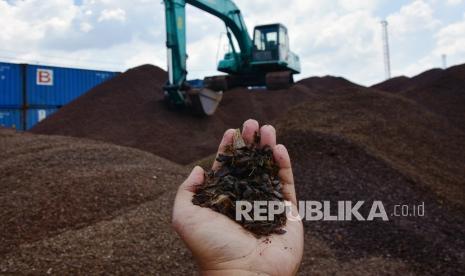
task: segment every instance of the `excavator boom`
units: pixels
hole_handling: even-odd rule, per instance
[[[292,81],[292,74],[300,72],[300,64],[296,55],[289,51],[287,35],[287,29],[279,24],[257,26],[254,31],[254,40],[250,36],[240,11],[232,0],[164,0],[165,8],[167,56],[169,78],[164,88],[165,98],[170,105],[180,107],[189,106],[198,113],[209,115],[213,114],[222,98],[222,92],[234,86],[247,86],[268,84],[269,79],[271,84],[270,88],[279,88],[282,83],[289,85]],[[203,88],[191,88],[187,81],[186,54],[186,22],[185,7],[187,3],[217,17],[225,23],[231,51],[227,53],[218,66],[218,70],[229,74],[205,78]],[[239,49],[236,49],[233,40],[233,35],[237,43]]]

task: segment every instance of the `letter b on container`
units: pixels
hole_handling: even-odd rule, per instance
[[[46,69],[38,68],[36,72],[36,84],[38,85],[42,85],[53,86],[53,70],[49,69]]]

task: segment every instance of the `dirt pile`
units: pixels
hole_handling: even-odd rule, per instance
[[[192,274],[196,269],[190,254],[171,228],[170,223],[171,210],[177,185],[181,182],[187,173],[185,169],[153,155],[136,150],[73,138],[19,134],[9,131],[1,131],[0,136],[2,153],[1,177],[6,180],[1,182],[2,198],[1,228],[3,237],[0,258],[0,272],[8,274],[56,274],[60,275],[77,274],[93,275],[103,273],[124,275],[133,274],[181,275]],[[305,259],[300,274],[317,273],[328,274],[349,271],[353,274],[407,273],[411,271],[409,266],[396,259],[382,257],[340,258],[338,251],[332,248],[329,243],[307,230]],[[41,206],[41,202],[48,198],[53,204]],[[110,206],[113,201],[122,202],[120,206]],[[74,197],[80,203],[67,204]],[[16,170],[11,170],[10,163],[14,166],[23,165]],[[15,219],[21,216],[26,217],[24,221]],[[30,207],[25,205],[27,201],[32,202]],[[40,212],[41,216],[29,217]],[[26,229],[32,225],[35,231]],[[125,204],[132,199],[133,205]],[[62,227],[55,227],[55,221]],[[21,233],[14,235],[20,229]],[[67,184],[72,183],[75,188]]]
[[[405,87],[407,87],[409,83],[411,80],[411,78],[404,76],[399,76],[387,80],[372,86],[370,87],[380,90],[388,92],[394,92],[394,93],[402,91]]]
[[[445,274],[463,274],[465,268],[462,262],[465,233],[464,229],[465,195],[464,178],[465,155],[460,149],[465,148],[465,134],[436,113],[430,112],[420,105],[403,97],[364,88],[357,89],[340,87],[332,93],[320,93],[310,101],[295,107],[275,122],[278,130],[278,142],[286,145],[289,149],[293,163],[298,199],[303,200],[331,201],[331,213],[336,214],[337,202],[346,200],[367,202],[363,210],[366,218],[371,203],[376,199],[383,202],[389,221],[359,222],[354,221],[340,222],[317,221],[305,223],[305,239],[306,247],[301,272],[322,274],[336,273],[355,268],[355,262],[359,265],[356,273],[367,274],[388,273]],[[414,205],[424,204],[425,216],[393,217],[395,205],[410,205],[410,213]],[[212,158],[201,161],[203,166],[208,167]]]
[[[77,271],[83,274],[103,272],[135,272],[186,273],[192,269],[192,261],[188,252],[173,232],[169,222],[172,202],[176,188],[186,175],[187,170],[166,160],[145,152],[118,146],[66,137],[19,134],[9,130],[0,130],[0,230],[1,234],[0,249],[0,271],[11,273],[35,273],[44,274],[50,269],[55,274],[72,274]]]
[[[97,87],[58,111],[32,129],[33,133],[62,135],[89,138],[137,148],[150,152],[181,164],[186,164],[216,151],[216,143],[221,137],[225,129],[239,126],[248,118],[253,117],[263,122],[269,122],[281,115],[289,108],[312,96],[305,86],[296,85],[287,91],[277,91],[255,90],[253,94],[249,90],[239,88],[227,92],[214,116],[206,118],[194,117],[187,112],[178,112],[167,109],[162,100],[163,96],[162,87],[166,78],[166,73],[158,67],[145,65],[130,70],[109,81]]]
[[[338,222],[318,221],[305,223],[306,247],[301,272],[320,274],[464,274],[465,213],[464,164],[465,133],[458,124],[464,119],[463,102],[464,65],[442,70],[432,70],[411,79],[400,78],[374,88],[363,87],[341,78],[329,77],[303,79],[287,91],[268,91],[237,89],[227,92],[216,114],[208,118],[196,118],[185,112],[172,112],[163,106],[161,89],[167,74],[157,67],[147,65],[132,69],[86,94],[38,125],[32,132],[83,137],[139,148],[183,164],[191,162],[214,152],[225,129],[240,126],[244,120],[253,117],[263,123],[274,123],[278,130],[278,141],[288,147],[292,158],[299,200],[330,201],[333,215],[338,201],[366,201],[361,210],[365,217],[374,199],[383,201],[389,221],[358,222],[354,221]],[[163,159],[135,150],[72,138],[5,134],[1,137],[2,155],[0,175],[7,180],[3,191],[2,232],[7,233],[0,268],[9,271],[31,271],[34,266],[68,274],[72,272],[110,272],[128,274],[135,271],[185,273],[194,269],[189,255],[169,229],[169,211],[158,212],[159,208],[173,205],[174,188],[169,183],[179,184],[185,170]],[[424,216],[397,217],[393,215],[397,204],[424,205]],[[397,93],[379,92],[382,87],[394,91],[403,89]],[[162,167],[154,181],[153,167]]]
[[[374,91],[361,91],[335,96],[326,96],[299,106],[293,109],[277,122],[281,132],[286,132],[292,129],[316,131],[344,137],[356,143],[374,155],[379,157],[389,163],[391,167],[416,181],[423,183],[440,196],[449,200],[455,204],[464,205],[463,198],[465,198],[464,184],[465,174],[463,167],[465,163],[465,153],[459,149],[465,148],[465,134],[441,117],[424,109],[422,106],[398,96]]]
[[[327,257],[318,256],[313,248],[315,239],[331,249],[338,262],[347,262],[361,259],[382,258],[386,265],[390,261],[399,261],[409,270],[419,274],[441,274],[456,275],[465,273],[465,267],[462,261],[465,232],[463,213],[465,209],[452,208],[425,187],[397,171],[383,160],[369,153],[351,141],[340,136],[308,131],[293,130],[287,132],[280,137],[280,142],[286,144],[292,157],[298,198],[304,200],[328,201],[331,207],[328,211],[337,216],[337,201],[364,201],[359,213],[366,219],[374,200],[381,200],[387,213],[389,221],[376,220],[372,221],[357,221],[354,216],[351,221],[308,221],[304,223],[306,235],[306,249],[301,271],[314,271],[316,263],[323,261]],[[412,216],[404,217],[393,216],[397,204],[419,205],[424,204],[425,215],[415,217],[410,209]],[[375,274],[376,268],[367,273]]]
[[[465,174],[462,168],[465,163],[465,154],[458,149],[465,148],[465,138],[462,132],[447,123],[444,119],[401,97],[384,93],[360,91],[332,96],[326,96],[294,108],[277,122],[279,141],[288,147],[292,158],[299,200],[331,201],[331,214],[337,214],[337,202],[348,200],[354,201],[363,200],[369,205],[361,208],[366,216],[373,201],[382,200],[390,221],[359,222],[355,221],[338,222],[318,221],[305,223],[306,235],[321,240],[335,252],[336,258],[341,261],[378,257],[390,260],[399,260],[410,269],[420,274],[429,273],[462,274],[465,270],[462,262],[465,231],[464,206],[465,190],[463,181]],[[395,204],[425,204],[425,216],[393,217]],[[314,270],[312,252],[306,252],[303,266]]]
[[[406,90],[416,89],[418,88],[431,86],[435,82],[444,74],[444,70],[438,68],[434,68],[421,73],[418,75],[411,78],[403,76],[395,77],[374,85],[370,87],[384,91],[397,93]]]
[[[431,111],[445,117],[451,123],[465,131],[465,65],[457,65],[444,70],[440,69],[433,69],[407,80],[403,80],[401,85],[397,79],[392,79],[376,85],[372,87],[382,90],[397,93],[421,104]]]
[[[86,275],[96,275],[100,274],[123,275],[190,275],[197,269],[190,253],[176,235],[170,226],[170,216],[176,190],[165,192],[158,200],[149,201],[133,207],[120,215],[99,221],[82,228],[60,232],[59,234],[49,236],[37,241],[23,244],[16,250],[1,256],[0,261],[0,272],[14,274],[23,274]]]
[[[296,83],[306,87],[310,89],[315,93],[326,95],[329,95],[351,91],[357,91],[366,88],[357,84],[353,83],[346,79],[341,77],[327,76],[322,77],[313,77],[302,79]]]

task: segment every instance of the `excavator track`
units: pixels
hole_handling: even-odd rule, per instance
[[[271,72],[266,74],[266,86],[268,90],[273,90],[286,89],[290,87],[293,83],[293,75],[291,71],[282,71],[280,72]]]

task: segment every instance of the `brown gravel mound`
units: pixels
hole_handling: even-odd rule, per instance
[[[190,253],[171,228],[170,223],[171,208],[175,193],[173,189],[164,193],[154,201],[150,201],[137,206],[118,216],[100,221],[85,227],[74,230],[70,230],[30,243],[23,244],[16,250],[0,257],[0,272],[7,272],[13,274],[94,275],[106,274],[115,275],[192,275],[197,269]]]
[[[372,155],[359,146],[341,136],[325,134],[317,132],[292,129],[280,136],[280,141],[288,147],[292,158],[298,196],[299,200],[309,200],[328,201],[332,204],[331,214],[337,214],[337,202],[348,200],[357,201],[361,200],[368,203],[360,209],[365,218],[374,200],[382,200],[390,221],[347,221],[343,222],[309,221],[305,223],[306,236],[312,236],[324,241],[327,246],[332,249],[337,260],[344,262],[367,258],[381,257],[388,261],[400,260],[407,267],[420,275],[429,274],[464,275],[465,267],[463,262],[465,241],[465,220],[463,216],[465,208],[457,209],[451,208],[425,187],[397,171],[384,161]],[[420,204],[425,203],[425,217],[398,217],[392,216],[395,204]],[[301,271],[312,271],[314,267],[312,242],[306,238],[306,250]],[[376,270],[370,270],[368,274],[377,274]]]
[[[402,81],[402,85],[398,85],[398,80],[392,79],[374,86],[373,87],[381,90],[398,93],[423,105],[429,110],[446,118],[451,123],[460,129],[465,130],[465,65],[457,65],[444,70],[440,69],[432,69],[410,79]]]
[[[138,205],[158,198],[168,190],[174,190],[186,174],[185,169],[166,160],[141,151],[103,143],[56,136],[43,136],[27,134],[19,134],[9,130],[0,130],[0,203],[0,229],[1,235],[0,256],[15,250],[22,244],[46,239],[67,231],[83,228],[98,221],[109,220]]]
[[[412,101],[398,96],[366,89],[342,88],[331,94],[321,94],[310,101],[293,108],[276,122],[279,143],[285,144],[290,150],[299,200],[329,200],[335,206],[338,200],[363,200],[370,203],[374,200],[382,200],[391,221],[385,222],[309,222],[305,224],[305,252],[301,273],[343,274],[348,269],[355,274],[436,274],[461,275],[465,270],[463,263],[465,239],[465,204],[464,169],[465,155],[460,149],[465,148],[465,134],[442,118]],[[425,203],[425,217],[390,217],[396,204],[421,204]],[[211,157],[200,161],[207,169],[211,161]],[[357,261],[359,266],[356,273],[354,269]],[[377,260],[369,265],[369,260]]]
[[[215,151],[219,140],[226,129],[239,126],[247,119],[252,117],[264,122],[269,122],[282,114],[291,107],[310,97],[310,93],[307,88],[299,84],[286,91],[277,91],[255,90],[253,93],[246,89],[238,88],[225,93],[224,98],[214,116],[204,118],[194,117],[186,112],[168,110],[162,101],[162,87],[167,74],[157,66],[145,65],[130,70],[97,87],[58,111],[32,129],[32,133],[51,134],[89,138],[141,149],[181,164],[186,164],[205,156]]]
[[[333,251],[337,260],[342,261],[381,257],[385,263],[396,260],[417,274],[435,274],[462,275],[465,271],[463,262],[465,241],[465,201],[464,171],[465,155],[461,149],[465,148],[465,134],[450,124],[442,117],[432,113],[412,101],[390,94],[362,89],[355,91],[324,96],[294,108],[277,121],[279,141],[288,147],[292,158],[299,200],[329,200],[334,207],[339,200],[363,200],[369,203],[375,200],[382,200],[391,221],[359,222],[305,222],[306,248],[313,247],[307,238],[313,236],[320,240]],[[420,204],[425,203],[425,217],[391,217],[396,204]],[[315,271],[315,253],[306,249],[302,271]],[[379,274],[374,270],[369,270],[367,274]]]
[[[351,140],[387,162],[397,170],[417,181],[423,183],[440,196],[456,204],[464,205],[465,192],[464,187],[465,172],[463,168],[465,163],[465,154],[461,149],[465,149],[465,134],[446,121],[442,117],[429,112],[417,104],[398,96],[380,92],[368,92],[361,91],[342,95],[323,97],[295,108],[288,113],[285,118],[280,119],[278,125],[282,133],[291,129],[319,131],[330,134],[339,135]]]
[[[186,170],[154,156],[143,152],[96,142],[56,136],[41,136],[15,133],[11,131],[3,131],[1,136],[2,150],[7,150],[7,164],[25,155],[39,159],[42,165],[37,169],[35,162],[25,162],[21,168],[30,176],[25,178],[21,170],[7,171],[9,182],[21,183],[24,198],[19,204],[2,206],[2,233],[6,233],[6,239],[2,243],[12,239],[15,244],[0,254],[0,272],[10,274],[76,274],[93,275],[103,273],[125,275],[131,274],[176,275],[192,274],[196,269],[190,254],[172,230],[169,223],[176,186],[183,180]],[[391,257],[362,254],[349,258],[342,258],[338,248],[333,246],[320,232],[306,231],[306,251],[301,273],[343,274],[347,271],[352,275],[408,273],[412,272],[411,265]],[[44,197],[58,201],[49,207],[50,216],[45,215],[32,223],[25,221],[16,221],[17,227],[5,227],[5,223],[19,216],[27,217],[36,208],[42,208],[39,203]],[[122,203],[118,210],[110,205],[116,198],[121,202],[135,198],[135,203],[129,206]],[[25,229],[31,225],[37,233],[29,232],[19,237],[14,236],[16,228]],[[10,193],[9,198],[2,198],[2,202],[10,203],[18,199],[12,195],[18,192],[9,185]],[[138,187],[143,187],[146,198],[138,198]],[[80,204],[64,204],[70,199],[79,198]],[[42,190],[37,187],[48,185],[53,184],[54,190]],[[55,226],[55,221],[66,224],[58,230]],[[61,217],[53,216],[55,210],[61,210]],[[23,206],[26,201],[32,201],[34,206]],[[68,182],[80,188],[70,189]],[[67,199],[55,198],[61,194]],[[67,222],[68,216],[74,220]],[[137,190],[131,195],[128,191]],[[296,172],[301,174],[297,165]],[[104,187],[111,186],[111,190]]]
[[[408,90],[423,87],[427,87],[431,85],[444,74],[444,70],[438,68],[434,68],[426,71],[418,75],[411,78],[405,77],[406,76],[395,77],[374,85],[370,88],[374,88],[388,92],[401,92],[405,90]]]
[[[299,200],[335,201],[342,200],[383,200],[390,222],[305,222],[306,247],[301,273],[362,275],[371,274],[437,274],[464,275],[465,207],[465,170],[465,134],[457,125],[462,117],[459,106],[463,81],[463,65],[445,70],[432,70],[414,78],[421,90],[410,89],[397,95],[359,86],[341,78],[328,77],[304,79],[287,91],[268,91],[237,89],[227,92],[218,112],[211,118],[195,118],[184,112],[168,111],[161,102],[161,87],[167,75],[161,69],[148,65],[133,69],[94,89],[37,126],[32,132],[84,137],[142,149],[184,164],[215,152],[219,139],[226,128],[239,127],[246,118],[253,117],[262,123],[275,122],[279,133],[278,142],[285,144],[291,153]],[[136,271],[140,273],[186,273],[192,271],[190,256],[168,228],[169,211],[157,212],[158,206],[171,206],[174,193],[156,189],[137,197],[140,187],[126,186],[126,179],[149,184],[152,164],[163,161],[176,167],[157,176],[168,181],[176,174],[176,186],[181,180],[177,166],[146,153],[142,159],[139,151],[71,138],[38,136],[36,147],[11,155],[12,160],[29,156],[27,160],[12,164],[6,176],[13,180],[23,175],[20,168],[27,172],[35,159],[35,150],[40,156],[50,150],[50,155],[38,158],[43,165],[20,181],[10,180],[5,193],[20,183],[26,198],[23,204],[36,201],[27,191],[41,191],[49,184],[30,184],[37,173],[55,168],[63,175],[70,170],[72,178],[64,182],[65,196],[58,198],[65,202],[77,195],[86,207],[69,213],[55,226],[49,223],[38,239],[30,233],[15,235],[13,225],[21,225],[19,219],[11,226],[4,220],[9,242],[3,254],[5,261],[0,261],[0,270],[34,272],[33,267],[51,268],[59,274],[105,272],[127,274]],[[100,170],[107,162],[111,165],[105,172],[85,177],[75,173],[82,165],[71,160],[85,154],[100,153],[102,146],[112,153],[116,147],[127,151],[128,157],[120,159],[109,153],[93,155],[88,170]],[[96,183],[106,183],[116,168],[127,168],[127,161],[132,165],[114,180],[119,185],[109,202],[84,198],[84,194],[112,195],[112,189],[100,184],[95,184],[78,189],[71,185],[103,176]],[[425,203],[425,217],[391,217],[395,204],[419,204]],[[96,145],[91,151],[83,150],[78,146],[56,161],[55,156],[70,146],[68,140],[75,144]],[[2,202],[10,204],[2,217],[14,217],[12,198]],[[111,202],[123,195],[128,198],[120,209]],[[31,212],[43,202],[24,207],[23,213]],[[49,209],[59,211],[65,203],[58,203]],[[124,164],[113,168],[112,157]],[[35,141],[32,135],[21,135],[27,141]],[[431,100],[422,93],[413,91],[426,91],[432,95]],[[53,181],[44,175],[37,178],[42,181]],[[47,139],[57,139],[49,149]],[[16,148],[11,144],[5,144],[4,149]],[[166,237],[155,241],[153,235]],[[126,189],[135,189],[128,197]],[[444,112],[453,110],[456,117]],[[68,215],[73,223],[66,224]],[[55,197],[62,193],[52,192]]]
[[[380,90],[388,92],[392,92],[394,93],[402,91],[404,88],[408,86],[411,80],[411,78],[404,76],[399,76],[387,80],[372,86],[370,87]]]
[[[92,205],[97,207],[93,210],[83,210],[73,204],[64,208],[63,217],[73,217],[72,211],[94,219],[90,222],[84,218],[55,231],[51,219],[61,220],[55,217],[46,217],[35,221],[35,229],[47,229],[33,239],[21,239],[18,244],[0,255],[0,271],[4,273],[20,274],[120,274],[183,275],[193,273],[196,269],[190,254],[172,230],[169,223],[175,188],[185,175],[185,170],[162,159],[135,150],[72,138],[16,134],[10,131],[2,134],[2,149],[18,148],[23,150],[9,151],[10,156],[7,160],[11,161],[24,154],[43,156],[42,169],[33,173],[43,186],[42,174],[53,174],[56,183],[63,183],[62,178],[76,184],[81,189],[70,189],[65,184],[54,192],[58,194],[66,194],[69,199],[84,194],[91,199],[97,195],[104,200],[96,200]],[[324,225],[307,229],[305,236],[306,248],[301,274],[315,273],[326,274],[344,274],[347,270],[352,275],[410,273],[417,270],[412,264],[396,257],[381,254],[377,255],[362,242],[350,241],[347,246],[361,248],[357,253],[344,254],[345,250],[340,248],[341,244],[331,242],[334,232],[331,228],[324,234]],[[306,156],[318,164],[333,163],[336,168],[344,168],[333,161],[323,163],[322,152],[330,145],[350,155],[354,155],[351,147],[346,151],[343,143],[330,137],[314,137],[304,134],[282,136],[280,142],[287,143],[293,157],[300,198],[305,191],[304,186],[312,184],[315,199],[321,195],[321,186],[312,182],[308,183],[300,179],[322,179],[322,183],[333,175],[343,176],[334,172],[324,173],[327,167],[316,169],[316,175],[304,175],[310,167],[305,168],[309,159],[299,159],[304,156],[297,154],[295,145],[313,155],[313,148],[306,146],[305,141],[315,141],[314,145],[318,146],[317,156]],[[124,183],[135,185],[149,183],[144,189],[151,199],[141,201],[130,206],[123,206],[118,210],[111,210],[105,201],[117,197],[124,202],[125,198],[132,198],[126,191],[133,188]],[[55,194],[38,190],[31,179],[22,179],[21,184],[39,192],[27,195],[29,202]],[[107,180],[120,172],[125,173],[112,182],[112,192],[96,189],[92,186],[106,186]],[[10,178],[22,178],[22,171],[16,170],[8,173]],[[24,170],[34,170],[33,162],[25,162]],[[9,209],[2,221],[8,221],[14,210]],[[109,215],[103,216],[95,210],[106,209]],[[47,150],[63,149],[59,151],[46,155]],[[2,229],[3,233],[15,233],[12,229]],[[304,141],[297,141],[294,137],[303,137]],[[90,174],[82,175],[90,170],[98,170]],[[56,210],[59,206],[50,206],[50,210]],[[348,163],[353,160],[343,157]],[[60,160],[61,165],[57,165],[56,159]],[[19,221],[19,228],[25,228]],[[349,167],[349,172],[355,168]],[[329,191],[335,187],[329,186]]]
[[[353,83],[346,79],[341,77],[327,76],[322,77],[313,77],[302,79],[296,83],[306,87],[312,90],[312,92],[325,95],[329,95],[341,93],[346,93],[350,91],[355,91],[365,88],[357,84]]]
[[[432,82],[427,85],[416,85],[413,87],[402,91],[401,95],[412,99],[421,104],[433,112],[445,117],[448,121],[464,131],[465,129],[465,65],[458,66],[452,67],[442,71],[440,75]]]
[[[2,168],[2,191],[9,190],[1,200],[7,204],[2,206],[1,225],[4,235],[0,257],[0,272],[8,274],[49,274],[62,275],[77,274],[81,275],[110,274],[189,275],[197,271],[191,255],[170,227],[170,218],[176,187],[185,178],[186,170],[150,154],[121,147],[67,137],[20,134],[4,130],[0,134],[4,162],[0,164]],[[396,259],[372,256],[357,258],[341,259],[337,250],[330,247],[328,243],[313,233],[306,231],[306,255],[301,271],[302,276],[309,273],[332,274],[344,274],[347,270],[352,275],[407,273],[411,271],[409,266]],[[17,159],[25,163],[16,170],[3,170],[9,162],[18,167]],[[36,209],[43,213],[42,217],[27,219]],[[48,206],[48,212],[42,211],[47,205],[41,205],[45,199],[55,203]],[[20,183],[21,188],[17,189],[10,183]],[[122,205],[114,206],[113,201],[118,201]],[[40,166],[30,160],[39,160]],[[125,204],[131,199],[135,204]],[[70,187],[67,183],[72,183],[76,188]],[[22,233],[16,233],[17,229],[22,229]],[[62,226],[57,229],[55,222]],[[17,220],[21,216],[27,220]],[[41,186],[54,188],[41,189]],[[16,195],[22,193],[22,198]]]

